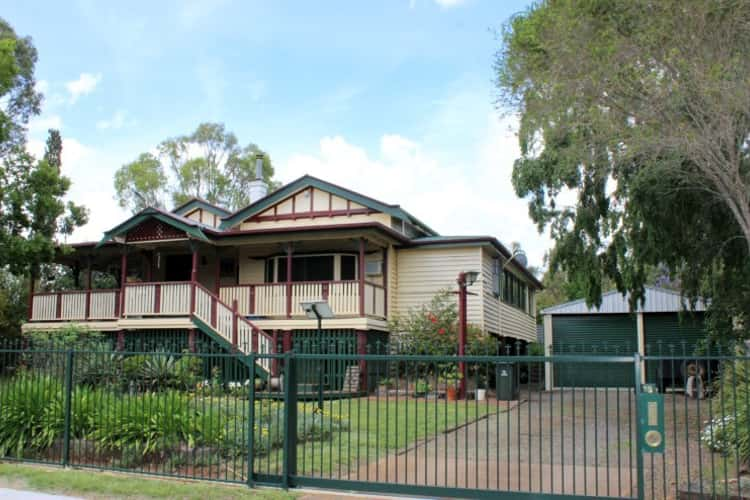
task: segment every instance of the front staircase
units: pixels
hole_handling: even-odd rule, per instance
[[[194,325],[226,348],[235,352],[239,352],[249,355],[253,353],[267,355],[275,353],[275,348],[273,337],[255,325],[245,317],[239,314],[236,301],[234,301],[233,308],[224,303],[213,293],[198,283],[191,283],[190,312],[190,318]],[[255,358],[256,372],[260,377],[265,378],[272,374],[273,358],[260,356]]]

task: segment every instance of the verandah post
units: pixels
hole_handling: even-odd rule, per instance
[[[188,337],[188,346],[189,350],[192,354],[196,352],[196,329],[193,328],[189,330]]]
[[[360,237],[359,244],[358,267],[359,289],[359,315],[363,317],[365,314],[365,247],[365,239]]]
[[[66,353],[64,394],[64,429],[63,442],[62,465],[67,466],[69,462],[70,455],[71,423],[71,404],[74,354],[73,350],[68,350]]]
[[[85,286],[86,290],[85,301],[85,308],[84,319],[88,320],[90,315],[91,298],[92,290],[92,278],[91,259],[89,256],[87,260],[86,278],[86,282]]]
[[[196,295],[197,272],[198,262],[198,252],[196,247],[192,247],[191,272],[191,284],[190,307],[190,314],[195,313]]]
[[[286,314],[287,318],[291,318],[292,304],[292,252],[293,250],[290,242],[287,247],[286,268]]]
[[[297,381],[297,360],[293,351],[290,351],[284,354],[284,364],[285,368],[284,379],[284,440],[283,477],[283,485],[285,489],[293,487],[292,477],[297,475],[297,431],[298,399],[297,392],[298,388]]]
[[[119,304],[119,316],[124,317],[126,316],[125,307],[125,292],[126,288],[127,268],[127,246],[124,246],[121,261],[120,291]]]

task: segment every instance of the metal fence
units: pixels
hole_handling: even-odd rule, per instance
[[[277,362],[281,376],[268,378],[257,367],[255,354],[117,351],[110,345],[78,346],[75,350],[26,345],[0,348],[0,456],[7,459],[208,480],[293,487],[304,486],[418,495],[498,498],[574,496],[626,498],[660,498],[741,497],[750,491],[744,472],[750,452],[750,358],[732,352],[710,356],[566,355],[547,356],[503,355],[444,356],[432,355],[293,352],[263,355]],[[683,365],[684,381],[672,376],[668,384],[625,387],[583,387],[576,384],[576,373],[629,367],[635,381],[650,382],[649,373],[677,373]],[[545,391],[545,374],[565,367],[567,385]]]

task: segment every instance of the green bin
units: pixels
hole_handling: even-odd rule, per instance
[[[517,365],[514,363],[498,363],[496,366],[496,389],[497,399],[506,401],[517,400],[519,396],[519,389],[517,369]]]

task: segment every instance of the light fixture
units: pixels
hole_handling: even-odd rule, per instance
[[[334,314],[327,301],[312,301],[310,302],[301,302],[300,305],[303,309],[308,319],[317,319],[317,326],[318,338],[320,339],[322,332],[322,319],[330,319],[334,318]],[[323,409],[323,363],[321,361],[318,365],[318,408],[321,412]]]
[[[475,271],[465,271],[464,273],[464,277],[466,286],[470,286],[474,284],[477,280],[479,275],[479,272]]]
[[[308,319],[314,319],[318,320],[325,319],[330,319],[334,318],[334,314],[327,301],[313,301],[311,302],[301,302],[300,305],[303,309]]]

